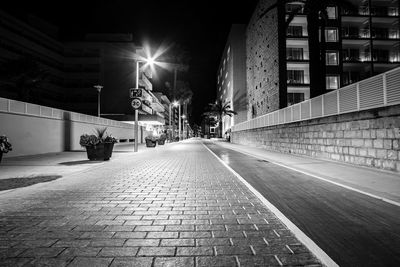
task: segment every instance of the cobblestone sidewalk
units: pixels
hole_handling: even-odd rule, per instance
[[[322,266],[319,262],[249,190],[197,141],[189,141],[164,147],[134,157],[126,156],[85,173],[73,175],[51,183],[32,193],[0,199],[0,207],[4,205],[0,215],[0,266],[190,266],[291,266],[295,265]]]

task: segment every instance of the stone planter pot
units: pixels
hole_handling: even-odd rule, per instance
[[[167,139],[158,139],[158,145],[164,145],[165,144],[165,140]]]
[[[90,146],[86,147],[87,155],[89,160],[108,160],[111,158],[113,149],[114,143],[101,143],[95,146]]]
[[[146,147],[156,147],[157,141],[156,139],[145,139],[146,143]]]

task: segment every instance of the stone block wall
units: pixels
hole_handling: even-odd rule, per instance
[[[359,165],[400,172],[400,105],[327,117],[305,121],[281,125],[234,132],[231,135],[231,142],[246,145],[264,148],[269,150],[300,155],[304,155],[349,163]]]
[[[275,4],[277,0],[260,0],[249,22],[246,33],[246,69],[247,90],[248,108],[247,119],[249,119],[279,109],[279,53],[278,22],[278,7],[272,9],[260,19],[260,16],[264,10]]]

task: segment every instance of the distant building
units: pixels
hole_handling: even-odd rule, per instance
[[[55,39],[57,28],[34,17],[27,18],[28,23],[19,20],[0,10],[0,64],[23,57],[29,57],[33,60],[39,63],[41,68],[45,69],[47,73],[46,81],[41,84],[40,90],[35,90],[31,92],[30,99],[38,104],[56,107],[60,107],[58,103],[62,104],[68,102],[68,98],[64,86],[65,82],[64,77],[64,48],[63,44]],[[0,96],[13,99],[18,99],[18,91],[4,81],[2,76],[2,82],[0,82]],[[94,91],[92,97],[93,106],[92,109],[96,111],[96,95]],[[89,100],[87,95],[79,99],[82,100]],[[62,108],[67,107],[63,105]]]
[[[97,115],[97,99],[98,93],[93,85],[102,85],[101,95],[101,112],[102,116],[120,120],[132,120],[133,112],[129,95],[129,89],[136,87],[136,67],[137,55],[145,56],[143,48],[134,44],[132,34],[87,34],[85,40],[74,42],[61,42],[57,40],[57,28],[35,17],[29,18],[29,24],[0,11],[0,63],[26,56],[30,57],[39,63],[41,67],[48,73],[46,80],[40,87],[33,92],[29,102],[88,114]],[[151,94],[147,111],[140,111],[142,119],[148,119],[144,115],[151,115],[164,112],[164,107],[160,104],[155,96]],[[141,62],[139,76],[139,87],[152,92],[151,73],[148,68],[144,70]],[[27,100],[18,98],[18,93],[3,81],[0,85],[0,96],[18,100]],[[164,123],[164,119],[159,119],[160,123]]]
[[[258,4],[248,25],[246,34],[247,66],[248,119],[300,102],[314,96],[339,88],[399,66],[400,62],[399,0],[350,0],[356,10],[354,11],[333,5],[327,8],[327,19],[324,34],[326,44],[325,63],[325,73],[326,91],[310,92],[309,52],[308,45],[307,19],[302,9],[303,4],[294,1],[286,4],[275,0],[261,0]],[[284,21],[293,10],[297,10],[296,14],[287,28]],[[262,13],[269,8],[268,12]]]
[[[222,129],[222,133],[231,128],[235,124],[245,121],[247,118],[247,104],[246,83],[246,52],[245,39],[246,25],[242,24],[234,24],[231,28],[221,59],[217,75],[217,98],[224,104],[229,102],[230,108],[238,113],[238,114],[232,117],[226,116],[223,118]],[[212,129],[211,132],[213,131],[216,129]]]

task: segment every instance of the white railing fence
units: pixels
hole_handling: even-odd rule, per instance
[[[246,130],[295,122],[335,115],[388,106],[400,104],[400,67],[386,72],[328,93],[302,102],[258,117],[235,125],[231,128],[233,132]]]
[[[49,118],[62,120],[68,118],[68,120],[78,122],[95,124],[107,126],[112,126],[124,128],[132,128],[133,126],[129,124],[122,122],[104,118],[89,115],[58,109],[45,106],[42,106],[30,103],[13,100],[4,98],[0,98],[0,112],[4,112],[14,114],[38,117]]]

